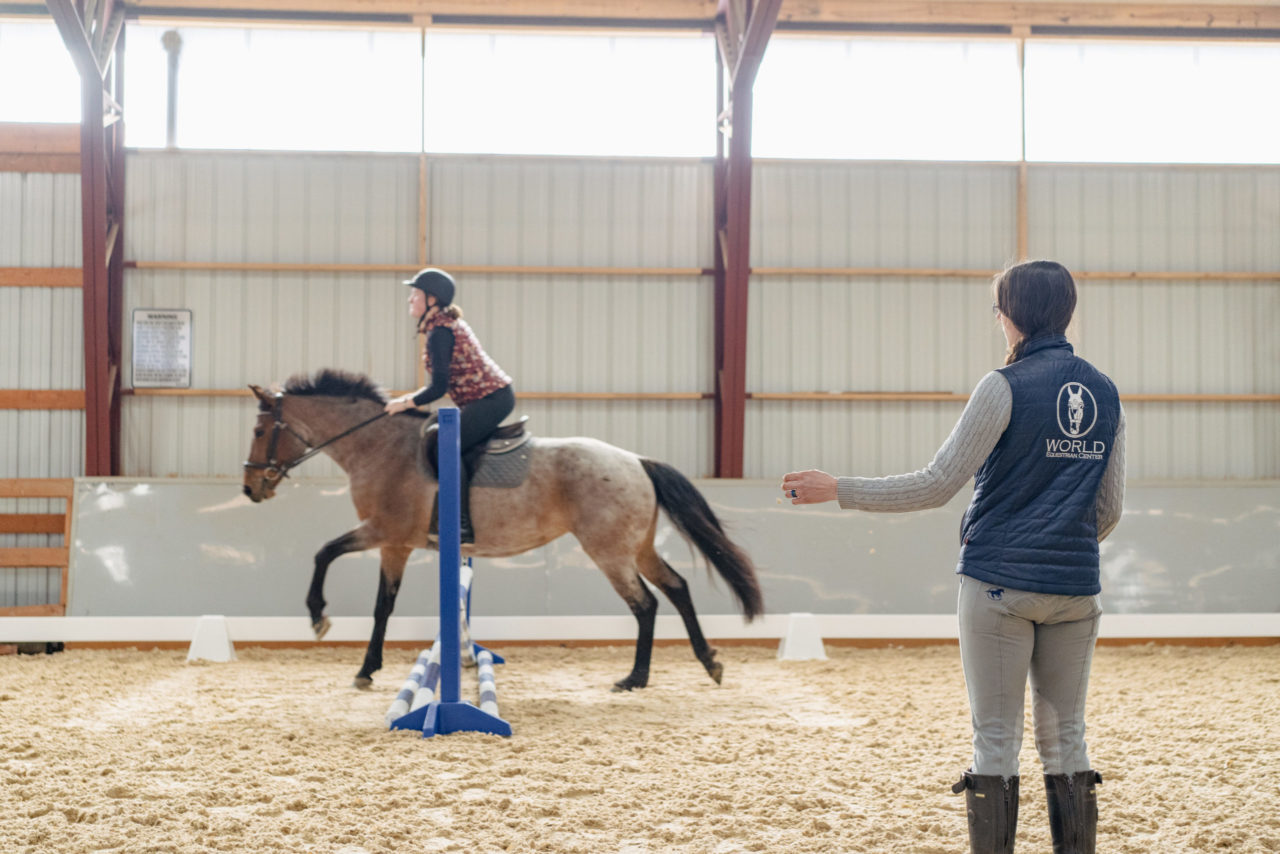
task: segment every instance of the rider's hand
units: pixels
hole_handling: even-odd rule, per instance
[[[793,505],[820,503],[837,499],[837,478],[819,470],[808,470],[806,471],[789,473],[784,476],[781,487],[785,497],[790,499]]]
[[[394,414],[415,408],[412,394],[408,394],[392,399],[385,405],[385,411],[389,414]]]

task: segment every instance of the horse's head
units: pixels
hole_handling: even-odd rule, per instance
[[[309,443],[288,425],[284,417],[286,395],[282,392],[269,392],[255,385],[248,386],[259,401],[259,411],[249,452],[244,465],[244,494],[256,503],[273,497],[278,484],[287,474],[288,462],[299,457],[307,451]]]

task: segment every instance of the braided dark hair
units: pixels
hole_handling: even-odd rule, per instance
[[[997,308],[1023,335],[1007,352],[1005,364],[1009,365],[1021,358],[1029,340],[1047,335],[1064,334],[1072,318],[1077,300],[1076,285],[1069,271],[1062,265],[1054,261],[1036,260],[1012,265],[996,276],[993,287]]]

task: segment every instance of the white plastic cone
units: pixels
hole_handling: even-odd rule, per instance
[[[199,617],[186,661],[201,660],[216,662],[236,661],[236,655],[228,632],[226,618],[221,615],[207,615]]]
[[[817,619],[813,613],[790,613],[787,631],[780,643],[777,656],[778,660],[826,660],[827,658]]]

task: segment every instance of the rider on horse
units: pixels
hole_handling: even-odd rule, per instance
[[[484,351],[471,328],[462,318],[462,310],[453,303],[456,285],[450,274],[436,268],[426,268],[404,283],[412,288],[408,302],[410,315],[417,319],[418,332],[427,335],[422,357],[429,384],[415,392],[392,399],[386,406],[386,412],[393,414],[430,403],[448,394],[460,411],[460,448],[464,463],[460,471],[460,522],[462,543],[474,543],[474,536],[470,516],[469,483],[474,467],[475,452],[482,450],[484,443],[516,406],[511,379]]]

